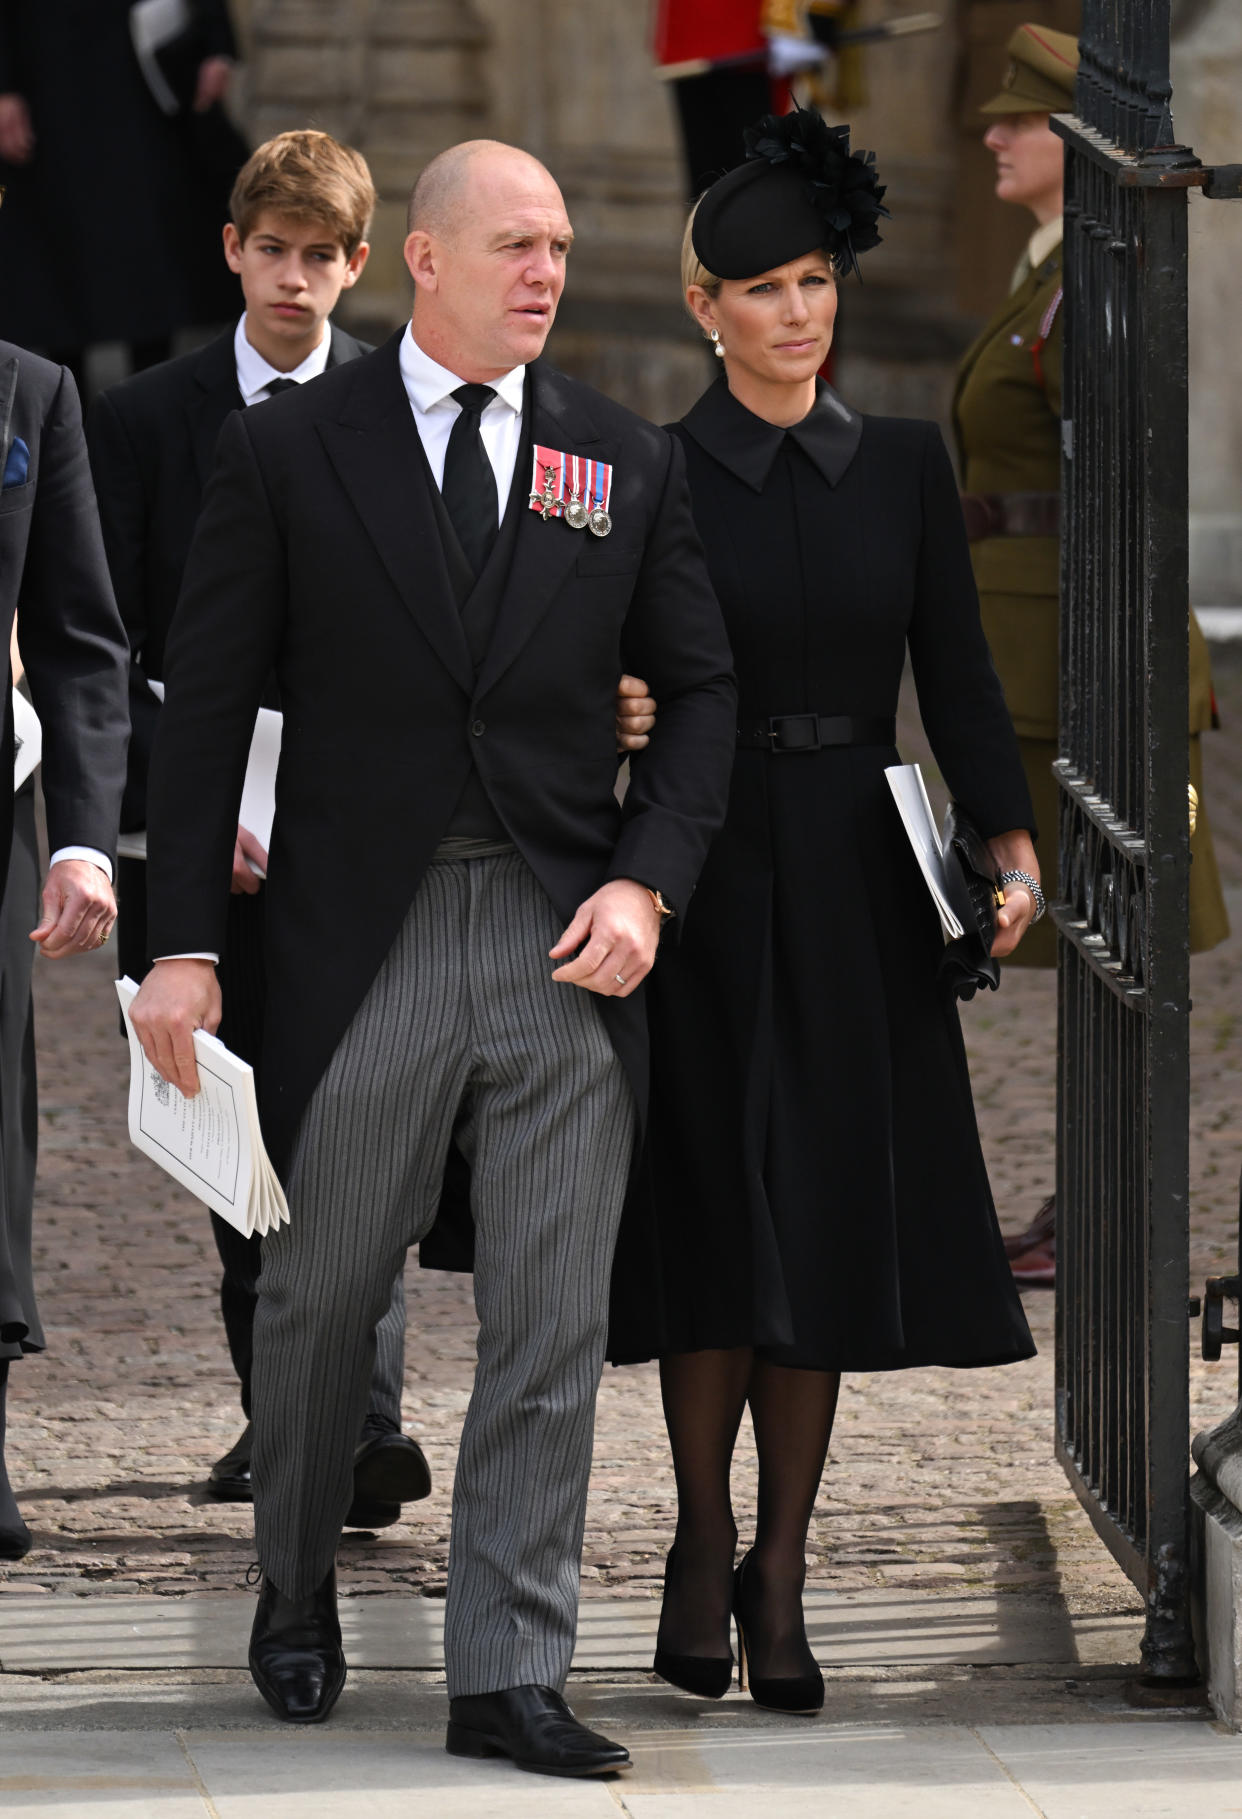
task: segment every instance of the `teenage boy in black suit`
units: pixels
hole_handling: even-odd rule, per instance
[[[258,148],[237,177],[224,234],[224,259],[239,277],[247,308],[236,326],[203,348],[143,372],[104,392],[91,411],[88,433],[109,565],[131,645],[130,700],[133,729],[122,828],[145,827],[147,767],[160,707],[147,682],[163,678],[164,650],[217,441],[226,417],[370,351],[328,320],[341,294],[356,282],[366,262],[375,191],[362,156],[320,131],[285,132]],[[371,1401],[356,1454],[350,1525],[377,1528],[397,1520],[400,1503],[427,1495],[431,1480],[420,1448],[399,1430],[405,1312],[400,1274],[380,1326]],[[268,855],[248,828],[237,826],[223,973],[230,987],[229,1013],[220,1035],[235,1052],[259,1063],[264,976],[265,893],[260,881]],[[237,1444],[211,1468],[207,1492],[224,1502],[250,1500],[250,1378],[260,1245],[212,1214],[212,1227],[223,1267],[221,1307],[248,1425]],[[122,970],[140,979],[151,965],[146,933],[146,863],[121,860],[119,957]],[[270,687],[264,703],[279,705]]]

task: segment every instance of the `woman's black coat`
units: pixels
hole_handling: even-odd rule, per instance
[[[937,982],[940,929],[883,775],[900,757],[889,742],[785,753],[739,748],[726,827],[714,843],[676,944],[667,944],[647,985],[652,1046],[651,1126],[641,1186],[628,1211],[616,1264],[610,1355],[618,1362],[679,1350],[756,1344],[779,1362],[825,1369],[1004,1362],[1034,1351],[1002,1248],[979,1142],[956,1007]],[[734,652],[743,732],[780,715],[893,717],[908,647],[925,727],[947,784],[988,836],[1031,824],[1031,809],[1012,727],[984,640],[954,477],[933,424],[858,416],[824,387],[810,416],[788,435],[744,411],[720,380],[675,430],[685,449],[695,515]]]

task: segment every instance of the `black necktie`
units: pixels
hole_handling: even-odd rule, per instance
[[[442,489],[442,498],[462,549],[476,576],[481,572],[498,531],[498,507],[496,479],[482,441],[480,425],[481,413],[496,395],[492,387],[481,384],[463,384],[451,394],[461,407],[459,416],[453,424],[446,451]]]
[[[264,389],[266,396],[273,397],[291,388],[296,388],[299,382],[289,377],[278,377],[266,385]]]

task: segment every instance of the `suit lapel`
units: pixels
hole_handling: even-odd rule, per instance
[[[196,393],[187,406],[190,434],[199,481],[204,487],[213,471],[216,448],[224,422],[232,412],[243,408],[243,400],[238,389],[233,341],[235,331],[231,329],[202,349],[195,368]]]
[[[479,695],[492,686],[514,660],[550,606],[584,546],[585,531],[573,531],[559,519],[543,520],[540,514],[520,504],[508,578],[498,610],[495,627],[479,678]],[[537,444],[568,453],[583,453],[594,459],[606,459],[611,450],[601,442],[598,429],[576,399],[570,381],[538,361],[529,368],[527,403],[531,426],[523,458],[529,464],[531,448]],[[515,474],[515,485],[528,492],[529,472]]]
[[[398,366],[399,333],[372,355],[357,362],[357,382],[339,420],[319,422],[319,434],[338,475],[407,609],[452,675],[469,694],[474,690],[474,674],[429,492],[432,484]]]

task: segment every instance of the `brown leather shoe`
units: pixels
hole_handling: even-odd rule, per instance
[[[1054,1287],[1056,1276],[1056,1238],[1051,1238],[1040,1244],[1034,1245],[1017,1256],[1010,1259],[1011,1274],[1019,1287]]]
[[[1028,1227],[1016,1235],[1004,1237],[1005,1254],[1012,1259],[1055,1238],[1055,1196],[1050,1196],[1042,1203]]]

